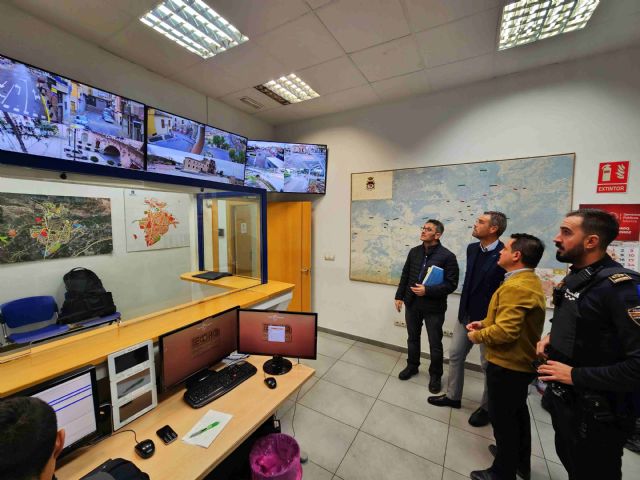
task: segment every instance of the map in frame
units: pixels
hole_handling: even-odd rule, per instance
[[[44,195],[0,192],[0,264],[6,264],[62,258],[108,254],[113,251],[110,199],[85,197]]]
[[[441,220],[446,228],[440,242],[456,254],[461,272],[460,289],[466,266],[466,246],[475,240],[471,233],[476,217],[484,211],[495,210],[504,212],[508,218],[508,229],[502,236],[503,241],[512,233],[521,232],[533,234],[545,241],[546,249],[537,273],[545,280],[545,293],[550,295],[552,284],[562,277],[567,265],[556,261],[552,241],[565,214],[571,209],[573,174],[575,153],[547,156],[460,164],[352,174],[351,201],[350,280],[397,285],[409,249],[419,244],[420,229],[428,218]]]

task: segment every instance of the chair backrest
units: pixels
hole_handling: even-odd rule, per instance
[[[10,328],[18,328],[24,326],[49,320],[51,320],[58,311],[58,307],[53,296],[34,296],[32,297],[27,297],[11,301],[1,305],[0,310],[3,322]]]

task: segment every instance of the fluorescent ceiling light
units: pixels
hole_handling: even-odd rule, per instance
[[[284,105],[305,101],[320,96],[312,88],[294,74],[293,73],[286,76],[282,76],[276,80],[272,80],[264,84],[253,87]]]
[[[140,21],[190,51],[206,59],[249,40],[232,25],[201,0],[164,0],[163,2],[140,18]]]
[[[503,7],[498,50],[503,50],[528,43],[584,28],[601,0],[518,0]]]

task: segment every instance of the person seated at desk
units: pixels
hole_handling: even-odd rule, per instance
[[[56,460],[64,446],[65,434],[63,429],[57,430],[57,419],[53,408],[43,401],[35,397],[18,397],[0,401],[0,460],[0,478],[8,480],[51,480],[54,476]]]

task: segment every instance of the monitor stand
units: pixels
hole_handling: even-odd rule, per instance
[[[273,357],[265,362],[263,366],[263,370],[270,375],[280,375],[285,374],[292,369],[292,363],[287,359],[283,357],[278,355],[274,355]]]

